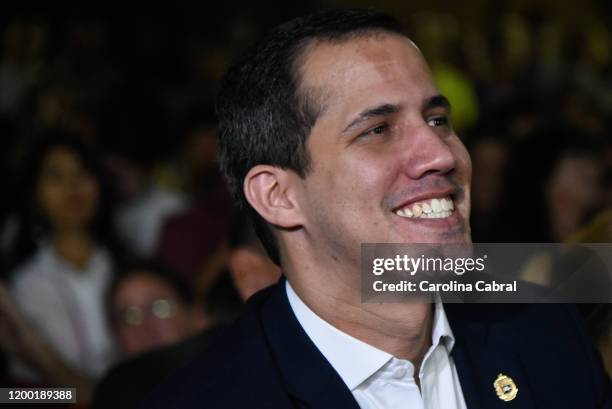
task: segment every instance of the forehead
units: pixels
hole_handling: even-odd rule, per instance
[[[77,154],[70,147],[62,145],[51,146],[44,154],[43,159],[43,164],[51,164],[64,163],[68,162],[71,163],[78,162],[79,158]]]
[[[438,93],[426,63],[417,47],[406,37],[389,33],[370,33],[340,42],[329,42],[319,41],[309,46],[303,54],[298,68],[301,81],[301,90],[314,90],[323,97],[325,108],[341,108],[337,105],[357,105],[382,98],[389,102],[404,103],[412,101],[420,103],[422,100]]]
[[[163,280],[145,271],[138,271],[131,274],[121,282],[115,292],[114,299],[116,303],[129,303],[147,300],[151,297],[157,297],[161,296],[168,297],[175,297],[175,292],[171,285],[167,283]]]

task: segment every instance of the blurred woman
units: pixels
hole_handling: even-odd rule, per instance
[[[604,163],[602,159],[602,143],[600,139],[582,130],[565,125],[559,125],[535,131],[516,145],[510,156],[503,187],[504,194],[500,202],[501,206],[491,242],[529,242],[538,243],[561,242],[567,239],[594,216],[604,206]]]
[[[95,379],[113,362],[115,347],[105,319],[104,294],[111,280],[117,245],[111,230],[108,184],[101,165],[94,151],[81,141],[62,134],[53,134],[41,139],[31,151],[20,187],[22,193],[19,199],[19,227],[12,254],[13,271],[10,277],[10,291],[17,307],[50,350],[55,353],[63,365],[86,378]],[[20,364],[13,365],[13,376],[18,379],[55,383],[52,368],[41,368],[42,364],[27,356],[28,350],[20,357],[31,365],[29,369]]]
[[[154,262],[144,262],[127,267],[112,283],[107,294],[107,316],[118,342],[118,348],[123,358],[130,358],[153,349],[178,343],[204,328],[215,324],[210,317],[206,317],[204,310],[196,301],[191,287],[178,276],[161,264]]]

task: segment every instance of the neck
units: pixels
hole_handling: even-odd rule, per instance
[[[431,336],[433,317],[432,303],[391,303],[381,304],[361,302],[360,288],[344,285],[327,274],[320,275],[308,273],[291,271],[287,273],[292,286],[299,297],[314,313],[338,329],[370,345],[386,352],[397,358],[409,360],[415,367],[417,374],[426,352],[431,344]],[[354,277],[358,277],[359,273],[355,272]]]
[[[60,257],[69,263],[80,269],[84,268],[93,254],[94,246],[90,236],[86,232],[78,231],[62,231],[55,234],[52,241],[56,251]]]

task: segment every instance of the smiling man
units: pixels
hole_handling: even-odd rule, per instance
[[[148,407],[267,408],[470,408],[503,407],[590,408],[610,406],[610,385],[599,360],[569,308],[558,306],[449,305],[425,303],[365,304],[361,302],[361,243],[470,243],[469,214],[470,158],[450,123],[450,104],[435,86],[420,50],[400,31],[393,17],[370,11],[330,11],[295,19],[277,28],[236,62],[224,79],[218,103],[220,126],[221,164],[235,198],[251,213],[260,238],[272,259],[281,266],[286,279],[252,298],[246,313],[207,355],[175,376],[152,398]]]

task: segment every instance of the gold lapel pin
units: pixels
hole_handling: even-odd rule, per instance
[[[499,398],[500,399],[507,402],[512,400],[516,397],[518,392],[518,388],[514,382],[513,379],[506,375],[500,373],[495,380],[493,384],[496,393]]]

